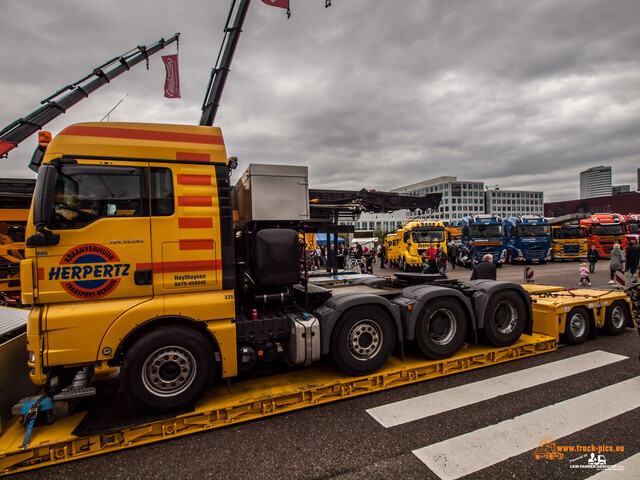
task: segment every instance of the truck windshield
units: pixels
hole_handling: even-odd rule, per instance
[[[638,223],[630,223],[628,224],[629,228],[629,233],[640,233],[640,224]]]
[[[473,224],[469,226],[469,237],[474,238],[500,238],[503,236],[503,232],[502,225],[497,225]]]
[[[594,225],[594,235],[598,236],[613,235],[620,235],[624,233],[624,229],[622,224],[611,224],[609,225]]]
[[[549,225],[518,225],[516,231],[516,235],[519,237],[540,237],[549,236],[550,230]]]
[[[586,233],[585,229],[581,228],[562,228],[554,230],[554,238],[562,240],[565,239],[586,239]]]
[[[436,243],[444,241],[444,231],[442,230],[435,231],[431,230],[427,231],[420,230],[418,231],[412,231],[411,236],[413,243]]]

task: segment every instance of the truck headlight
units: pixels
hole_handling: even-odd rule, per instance
[[[31,351],[29,351],[28,354],[28,363],[33,364],[35,364],[35,362],[36,356],[35,358],[35,353]]]

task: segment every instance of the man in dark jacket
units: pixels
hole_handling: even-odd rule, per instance
[[[591,245],[590,249],[587,254],[587,258],[589,265],[589,271],[590,273],[594,273],[595,269],[595,265],[599,258],[599,253],[595,246],[596,245]]]
[[[474,267],[472,273],[470,280],[485,279],[496,280],[497,272],[496,266],[493,262],[493,257],[490,253],[483,256],[483,261]]]
[[[458,253],[458,249],[457,245],[453,242],[451,242],[448,246],[448,257],[453,269],[455,270],[456,266],[457,259]]]
[[[626,260],[625,268],[628,273],[635,276],[639,261],[638,249],[636,245],[634,240],[629,240],[628,245],[625,252]]]

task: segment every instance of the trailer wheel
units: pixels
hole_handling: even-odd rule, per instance
[[[332,335],[331,342],[332,357],[336,366],[348,374],[354,376],[366,375],[375,372],[386,362],[392,351],[395,341],[395,330],[389,316],[379,308],[374,307],[360,306],[347,311],[339,321]]]
[[[565,341],[570,344],[575,345],[583,343],[588,337],[590,329],[590,320],[588,311],[583,307],[575,307],[567,314],[565,326],[565,330],[563,336]]]
[[[627,304],[621,300],[617,300],[610,306],[606,309],[605,316],[605,330],[611,335],[618,335],[624,332],[630,316]]]
[[[416,325],[415,337],[420,350],[426,357],[436,360],[447,358],[453,355],[461,346],[466,335],[467,323],[467,316],[463,308],[457,301],[441,299],[427,304],[421,313]]]
[[[185,327],[165,326],[157,329],[145,335],[132,344],[124,358],[121,370],[121,385],[126,394],[140,410],[156,413],[190,408],[198,400],[213,378],[214,370],[213,352],[211,346],[203,336],[194,330]]]
[[[505,290],[494,293],[489,301],[487,308],[484,325],[484,335],[489,343],[495,346],[502,347],[511,345],[517,341],[523,332],[527,318],[527,310],[523,298],[516,292],[512,290]]]

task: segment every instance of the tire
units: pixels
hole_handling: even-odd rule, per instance
[[[428,358],[436,360],[447,358],[456,353],[463,343],[466,335],[467,325],[467,315],[461,304],[454,300],[440,299],[427,304],[421,313],[416,324],[415,338],[420,351]]]
[[[506,258],[506,263],[511,264],[513,264],[513,256],[511,252],[512,251],[507,251]]]
[[[567,315],[563,337],[566,342],[573,345],[581,344],[587,339],[590,331],[590,326],[591,324],[589,314],[587,309],[583,307],[573,307]]]
[[[527,309],[524,300],[516,291],[510,290],[503,290],[492,295],[487,307],[483,331],[487,341],[491,344],[498,347],[503,347],[511,345],[517,341],[524,330],[527,317]]]
[[[605,322],[604,326],[606,331],[611,335],[618,335],[623,333],[630,318],[630,313],[627,304],[620,300],[613,302],[611,306],[607,307],[605,314]]]
[[[366,375],[377,371],[387,360],[391,354],[395,343],[395,330],[391,319],[384,311],[375,307],[360,306],[348,310],[339,320],[333,332],[331,340],[331,348],[333,360],[336,366],[349,375],[356,376]]]
[[[202,395],[213,379],[214,369],[214,353],[209,343],[200,333],[187,327],[165,326],[150,332],[133,343],[125,355],[121,370],[121,384],[125,393],[141,411],[159,413],[190,408]]]

